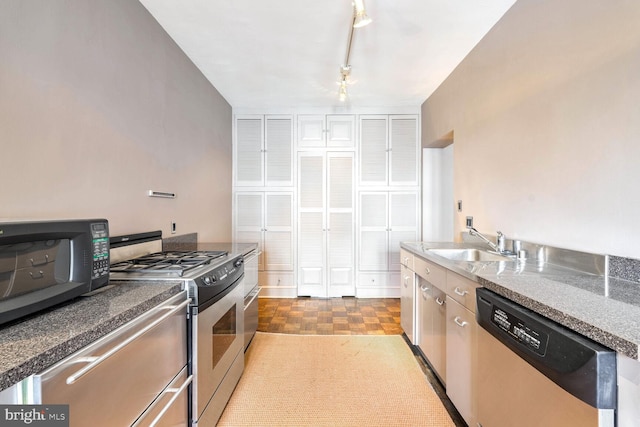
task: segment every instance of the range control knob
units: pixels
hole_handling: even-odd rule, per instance
[[[233,262],[234,267],[238,267],[243,264],[243,258],[240,258]]]
[[[211,278],[208,276],[204,276],[203,279],[204,284],[206,285],[210,285],[211,283]]]

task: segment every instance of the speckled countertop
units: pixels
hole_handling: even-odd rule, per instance
[[[452,261],[446,258],[430,253],[428,249],[441,248],[467,248],[470,244],[444,243],[402,242],[401,247],[425,259],[440,265],[477,282],[484,287],[561,324],[587,337],[633,359],[638,360],[640,345],[640,283],[587,273],[547,263],[539,264],[536,260],[479,262]]]
[[[80,297],[66,304],[40,313],[18,322],[0,328],[0,391],[28,377],[39,372],[112,331],[180,292],[183,286],[181,281],[145,282],[112,282],[104,291],[90,296]]]

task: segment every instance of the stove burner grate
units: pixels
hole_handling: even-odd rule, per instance
[[[184,272],[200,266],[208,264],[213,260],[227,255],[227,251],[166,251],[151,254],[112,264],[110,267],[111,272],[140,273],[169,273],[181,276]]]

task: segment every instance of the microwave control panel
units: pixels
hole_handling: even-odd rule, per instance
[[[108,276],[109,272],[109,236],[107,223],[91,223],[93,260],[92,279],[97,279],[101,277]]]

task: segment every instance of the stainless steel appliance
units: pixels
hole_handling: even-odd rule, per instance
[[[142,280],[183,279],[191,300],[189,328],[190,343],[189,347],[190,371],[194,378],[191,390],[191,425],[196,426],[213,426],[218,420],[244,370],[244,260],[242,254],[230,254],[224,251],[160,251],[113,264],[111,268],[111,278],[121,280]],[[111,238],[112,245],[116,248],[123,244],[130,246],[141,240],[147,242],[154,239],[145,232],[144,237],[134,235]]]
[[[259,317],[259,302],[258,298],[261,289],[258,285],[258,258],[261,253],[255,250],[245,255],[244,262],[245,271],[244,288],[244,346],[245,352],[248,347],[257,330]]]
[[[482,427],[532,427],[536,426],[555,427],[574,427],[604,426],[611,427],[615,426],[616,391],[616,356],[615,352],[486,289],[476,289],[477,301],[477,319],[480,326],[478,340],[478,425]]]
[[[188,421],[188,387],[191,381],[187,366],[187,293],[182,292],[39,374],[34,376],[34,386],[35,404],[69,404],[70,427],[105,426],[185,425]]]
[[[88,220],[71,220],[0,223],[0,325],[66,301],[106,285],[109,279],[109,240],[108,223],[106,219],[92,219]]]

